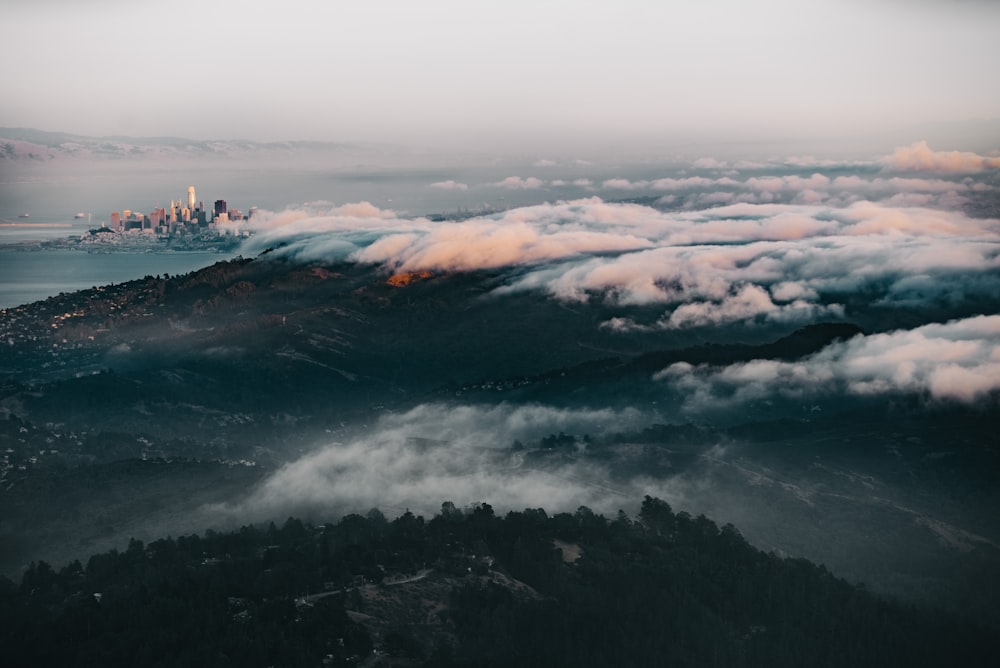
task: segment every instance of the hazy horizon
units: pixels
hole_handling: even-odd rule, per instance
[[[261,2],[153,5],[107,0],[85,4],[51,1],[7,3],[7,35],[0,49],[5,62],[18,64],[0,73],[0,126],[32,127],[93,136],[174,136],[216,140],[385,142],[450,150],[575,152],[652,150],[709,142],[827,142],[832,149],[847,143],[920,141],[920,127],[1000,118],[1000,91],[990,84],[1000,6],[984,2],[816,2],[806,5],[779,0],[745,3],[721,0],[692,7],[640,2],[462,3],[440,0],[416,4],[388,1],[346,6],[297,1],[274,8]],[[990,149],[959,145],[939,148]]]

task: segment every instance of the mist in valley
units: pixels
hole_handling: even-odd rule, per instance
[[[37,307],[39,327],[57,328],[52,343],[77,342],[53,359],[50,340],[30,341],[11,323],[3,359],[5,436],[26,468],[8,471],[4,570],[15,577],[32,559],[60,563],[139,540],[302,518],[319,524],[376,507],[390,517],[408,510],[430,518],[445,500],[464,508],[487,502],[501,512],[541,507],[556,512],[636,513],[645,494],[666,500],[679,511],[732,523],[755,545],[783,556],[806,557],[879,592],[956,609],[990,620],[1000,529],[996,522],[998,348],[1000,296],[996,157],[975,151],[942,150],[919,141],[851,156],[772,155],[755,160],[709,147],[642,160],[409,153],[395,147],[285,148],[208,158],[123,159],[53,158],[53,165],[16,167],[17,197],[4,196],[5,219],[28,207],[39,220],[64,220],[66,211],[161,205],[194,183],[201,195],[260,210],[245,226],[250,235],[229,259],[206,270],[120,285],[125,318],[82,310],[64,325],[62,302]],[[92,305],[112,297],[85,292]]]
[[[530,662],[573,647],[583,662],[645,665],[661,653],[693,665],[821,664],[972,663],[1000,624],[1000,88],[992,85],[1000,5],[976,2],[746,3],[428,3],[92,3],[49,1],[7,6],[0,107],[0,616],[6,655],[16,663],[146,664],[179,662],[248,665],[382,665],[405,655],[410,665],[480,665],[491,646]],[[128,210],[157,222],[112,233],[112,213]],[[201,216],[184,211],[191,186]]]

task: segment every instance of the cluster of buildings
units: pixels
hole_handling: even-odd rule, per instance
[[[237,209],[229,208],[226,201],[221,199],[215,201],[212,209],[207,209],[203,202],[196,200],[195,186],[189,186],[186,200],[171,201],[169,207],[154,209],[147,214],[126,209],[120,212],[111,212],[107,228],[114,232],[130,232],[134,231],[163,236],[174,236],[188,234],[200,234],[214,230],[219,234],[246,234],[239,224],[253,217],[257,208],[252,206],[246,216]]]

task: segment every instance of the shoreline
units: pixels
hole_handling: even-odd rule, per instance
[[[110,242],[98,241],[91,241],[85,236],[74,236],[49,239],[4,241],[0,238],[0,252],[21,252],[26,253],[60,251],[75,251],[93,254],[150,254],[195,253],[217,254],[236,252],[247,237],[219,237],[210,239],[196,238],[188,240],[175,238],[167,240],[156,238],[151,239],[144,235],[122,235]]]

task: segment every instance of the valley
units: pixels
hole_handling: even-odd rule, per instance
[[[12,577],[38,557],[60,564],[127,541],[282,518],[291,514],[313,519],[381,506],[388,512],[435,503],[418,491],[432,485],[443,494],[472,493],[503,508],[584,504],[609,515],[651,492],[690,512],[737,524],[754,545],[783,555],[807,557],[878,591],[999,622],[990,604],[1000,557],[998,525],[996,407],[936,406],[902,394],[888,402],[850,396],[770,397],[721,412],[686,410],[684,391],[656,378],[658,371],[683,365],[707,369],[764,360],[795,364],[864,332],[882,318],[876,310],[859,311],[852,322],[744,329],[615,332],[599,325],[614,317],[649,318],[650,307],[616,305],[597,297],[567,305],[534,293],[497,290],[517,279],[516,270],[418,274],[404,279],[376,267],[344,263],[297,264],[265,254],[253,259],[237,258],[183,276],[151,277],[5,310],[0,401],[4,415],[3,570]],[[325,491],[308,476],[331,476]],[[311,472],[295,479],[296,466]]]

